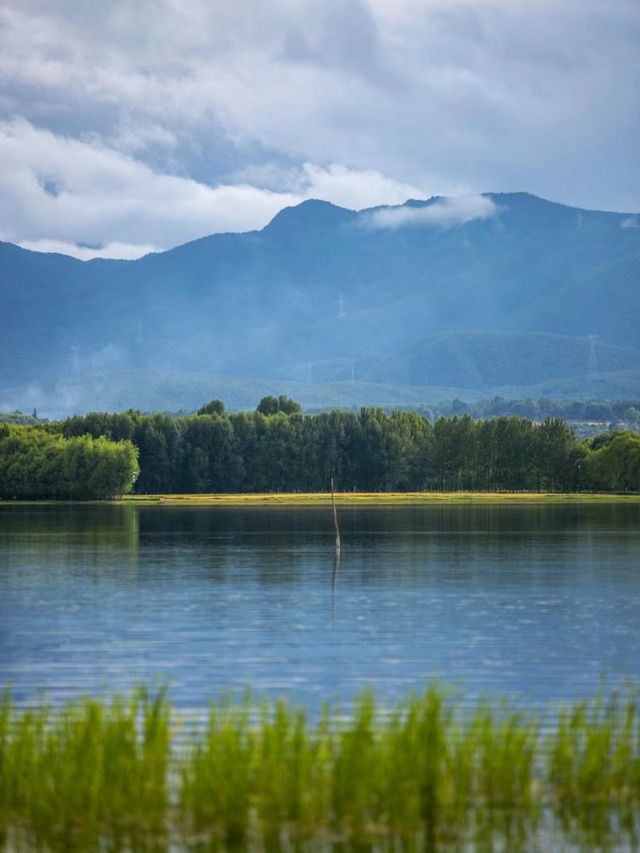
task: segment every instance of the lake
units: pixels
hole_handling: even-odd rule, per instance
[[[348,701],[361,689],[369,686],[391,701],[434,678],[462,688],[471,700],[480,694],[507,694],[531,706],[594,693],[604,677],[610,686],[630,677],[640,682],[640,504],[379,507],[341,508],[342,555],[336,571],[331,512],[327,507],[181,507],[112,505],[0,505],[0,683],[12,685],[17,702],[30,704],[44,691],[54,702],[85,692],[94,694],[129,688],[138,682],[169,682],[172,701],[183,709],[199,709],[220,692],[245,688],[287,697],[314,710],[324,698]]]

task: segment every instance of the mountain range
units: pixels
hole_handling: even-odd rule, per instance
[[[640,216],[569,208],[525,193],[489,194],[459,199],[437,198],[356,212],[315,200],[282,210],[263,230],[237,234],[217,234],[134,261],[105,260],[81,261],[62,255],[33,252],[0,242],[0,408],[39,408],[56,415],[93,408],[192,408],[211,396],[220,396],[233,406],[253,406],[263,393],[290,393],[306,405],[409,404],[461,397],[469,400],[504,392],[516,396],[601,397],[640,397]]]

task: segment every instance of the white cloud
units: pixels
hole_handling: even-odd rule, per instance
[[[640,173],[637,156],[640,89],[629,82],[640,77],[640,4],[635,0],[345,0],[304,3],[299,0],[135,0],[80,4],[75,0],[5,0],[0,6],[0,115],[22,117],[62,135],[97,139],[117,153],[133,154],[155,174],[168,172],[215,186],[239,183],[228,176],[253,168],[292,169],[290,190],[281,183],[249,187],[300,195],[311,180],[304,163],[322,171],[316,179],[333,198],[354,207],[370,201],[363,175],[392,176],[400,200],[406,186],[445,195],[523,189],[578,206],[630,210],[640,209]],[[260,222],[273,200],[258,193],[255,221]],[[177,229],[172,244],[184,238]],[[115,240],[106,231],[101,241]]]
[[[324,168],[309,163],[280,177],[281,189],[270,189],[245,183],[206,185],[190,178],[160,173],[133,157],[100,145],[94,140],[86,141],[62,137],[22,121],[0,123],[0,238],[40,251],[59,251],[84,260],[96,257],[133,258],[216,232],[245,231],[262,227],[281,209],[309,198],[319,198],[354,208],[401,201],[417,192],[416,187],[392,181],[374,170],[358,171],[335,165]],[[278,184],[278,170],[274,170],[273,184]]]
[[[620,227],[624,229],[636,229],[640,228],[640,218],[637,216],[628,216],[621,220]]]
[[[479,195],[470,195],[461,197],[437,199],[427,206],[384,208],[366,215],[365,223],[367,227],[382,229],[394,229],[410,226],[435,227],[448,228],[461,225],[473,220],[491,218],[499,213],[499,208],[490,197]]]
[[[209,187],[187,178],[157,173],[138,160],[92,143],[60,137],[24,122],[13,122],[0,125],[0,230],[5,238],[14,242],[46,240],[105,245],[117,243],[165,247],[216,231],[249,229],[266,221],[285,204],[295,202],[295,197],[258,190],[244,185]]]
[[[108,141],[109,145],[119,151],[134,154],[144,151],[152,146],[174,149],[178,146],[177,134],[159,124],[134,122],[131,117],[125,116],[114,133]]]
[[[322,198],[341,206],[359,210],[381,204],[380,199],[385,199],[385,204],[401,204],[409,198],[425,194],[415,186],[394,181],[374,170],[351,170],[339,165],[334,165],[324,168],[308,163],[303,166],[303,173],[307,183],[306,195]]]
[[[271,163],[258,166],[250,166],[235,172],[234,178],[252,185],[280,192],[291,192],[301,198],[319,198],[350,209],[359,210],[381,204],[401,204],[409,198],[425,195],[426,190],[410,184],[393,180],[375,170],[369,169],[364,170],[350,169],[337,163],[321,166],[306,162],[300,167],[283,168]]]
[[[34,240],[22,240],[17,243],[22,248],[41,253],[57,253],[71,256],[84,261],[99,258],[133,260],[153,252],[162,251],[159,247],[151,245],[143,245],[118,242],[112,242],[101,246],[89,247],[62,240],[38,239]]]

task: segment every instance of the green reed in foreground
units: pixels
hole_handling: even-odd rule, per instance
[[[360,698],[346,722],[327,709],[312,723],[303,712],[279,701],[257,708],[249,702],[212,704],[207,725],[196,734],[182,737],[179,750],[171,740],[178,723],[163,692],[153,697],[145,690],[107,702],[85,698],[58,709],[44,704],[35,711],[15,708],[6,694],[0,708],[0,847],[48,849],[161,849],[169,843],[196,850],[211,846],[274,848],[286,844],[376,843],[378,847],[400,843],[423,850],[479,838],[489,850],[493,841],[509,849],[526,848],[527,837],[550,830],[600,843],[615,831],[635,839],[640,801],[640,713],[636,691],[576,704],[558,712],[543,730],[535,716],[510,710],[507,705],[482,703],[470,711],[437,686],[410,697],[391,710],[378,706],[370,694]]]
[[[34,711],[19,711],[12,708],[9,697],[5,696],[0,717],[0,825],[5,831],[15,828],[22,830],[36,841],[55,841],[59,847],[90,844],[103,837],[134,842],[138,836],[164,832],[169,804],[168,777],[171,754],[169,708],[163,694],[151,698],[145,690],[138,690],[127,700],[117,697],[109,704],[85,698],[57,710],[45,705]]]

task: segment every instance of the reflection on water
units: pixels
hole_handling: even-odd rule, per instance
[[[434,678],[464,686],[470,699],[482,691],[510,693],[534,704],[593,692],[605,673],[609,682],[640,674],[640,505],[574,506],[340,508],[342,547],[339,567],[336,563],[332,513],[325,508],[241,508],[24,505],[0,507],[0,680],[12,684],[18,701],[31,701],[43,687],[55,700],[83,691],[123,688],[140,681],[168,678],[173,701],[183,707],[201,707],[221,689],[251,687],[317,707],[322,698],[349,698],[363,686],[372,686],[391,699]]]

